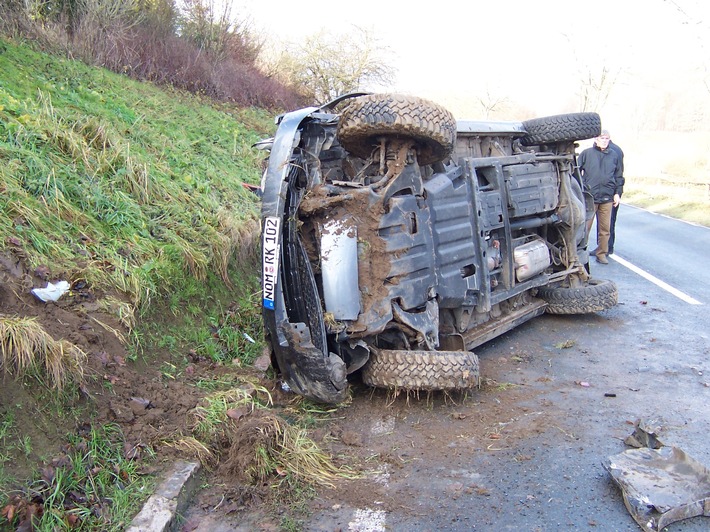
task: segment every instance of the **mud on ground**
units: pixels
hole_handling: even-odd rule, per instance
[[[196,356],[193,351],[184,353],[187,364],[176,367],[168,352],[153,351],[131,360],[123,341],[128,332],[116,316],[102,310],[99,301],[108,295],[94,292],[85,282],[69,279],[73,287],[56,302],[42,302],[29,291],[63,279],[53,277],[50,267],[28,269],[20,253],[6,252],[0,255],[0,315],[14,317],[32,317],[56,340],[65,339],[82,349],[87,355],[82,385],[67,387],[64,392],[69,404],[61,405],[51,398],[57,393],[44,387],[33,377],[17,379],[0,369],[0,415],[13,418],[11,437],[17,441],[27,437],[32,451],[15,446],[3,450],[3,465],[5,476],[19,480],[26,479],[62,453],[69,433],[73,433],[90,423],[97,426],[108,423],[119,424],[125,438],[125,457],[141,461],[145,473],[155,473],[169,466],[176,457],[195,458],[166,444],[169,440],[191,434],[195,420],[191,413],[208,392],[197,386],[198,381],[235,376],[235,368],[223,366]],[[240,368],[239,373],[257,382],[265,377],[263,371]]]
[[[363,474],[360,478],[340,482],[333,488],[319,488],[308,501],[283,498],[280,505],[245,505],[228,481],[212,477],[209,488],[199,493],[186,517],[185,530],[218,532],[263,530],[353,531],[398,530],[438,531],[503,530],[639,530],[626,508],[620,491],[601,464],[604,460],[629,448],[625,442],[638,419],[657,420],[664,429],[663,443],[679,447],[707,466],[710,462],[706,441],[710,420],[706,406],[710,387],[707,376],[708,338],[684,307],[669,299],[639,300],[630,289],[617,308],[584,316],[543,315],[476,349],[480,361],[483,386],[465,395],[398,395],[354,385],[351,401],[315,426],[311,436],[341,464]],[[672,524],[669,531],[707,531],[709,517],[698,517]],[[626,285],[633,281],[627,273],[613,265],[605,271]]]
[[[541,316],[478,349],[484,385],[466,396],[400,396],[354,384],[351,401],[313,422],[309,435],[339,464],[364,475],[331,487],[279,489],[279,475],[260,481],[244,478],[250,447],[258,438],[243,437],[256,418],[246,414],[233,418],[232,437],[221,442],[223,461],[205,474],[205,488],[198,492],[183,522],[183,531],[281,530],[375,530],[386,517],[386,526],[397,530],[564,530],[638,530],[625,508],[620,493],[601,466],[602,459],[625,450],[624,441],[638,418],[659,419],[669,432],[666,444],[679,446],[706,465],[710,463],[707,447],[708,415],[708,339],[699,317],[672,301],[659,298],[653,304],[627,295],[615,309],[592,315],[572,317]],[[45,271],[28,271],[18,256],[0,256],[0,305],[3,315],[35,316],[55,339],[67,338],[87,352],[86,383],[73,402],[79,414],[58,424],[46,395],[31,379],[21,383],[5,375],[0,391],[0,410],[14,409],[21,430],[32,437],[33,449],[29,456],[17,453],[5,464],[6,472],[22,476],[59,453],[66,434],[88,421],[118,423],[126,436],[126,451],[153,473],[183,454],[161,442],[175,434],[190,434],[193,410],[206,392],[195,386],[198,379],[235,374],[235,370],[185,356],[190,362],[182,373],[169,375],[161,371],[164,353],[146,353],[152,364],[129,360],[125,349],[112,330],[122,331],[119,321],[100,311],[97,302],[102,296],[79,286],[56,303],[40,303],[28,291],[47,282]],[[283,392],[277,382],[255,372],[274,397],[274,413],[287,420],[290,405],[299,398]],[[706,530],[708,518],[701,517],[673,525],[673,530]],[[614,264],[606,269],[619,282],[632,282]],[[142,445],[154,447],[156,459],[148,459]]]
[[[95,292],[85,284],[69,279],[73,288],[56,302],[43,303],[29,291],[60,279],[53,277],[49,268],[28,269],[21,256],[7,252],[0,256],[0,313],[6,316],[33,316],[55,340],[66,339],[86,352],[85,379],[71,402],[71,410],[63,412],[59,423],[48,390],[43,390],[32,377],[18,380],[4,373],[0,394],[0,414],[15,412],[16,434],[30,437],[33,450],[27,455],[13,448],[11,459],[4,463],[5,474],[22,480],[63,454],[68,433],[85,429],[87,423],[119,425],[125,438],[125,456],[141,462],[144,473],[157,473],[169,467],[176,458],[196,458],[165,443],[172,439],[193,433],[195,419],[192,413],[208,392],[196,386],[199,380],[235,374],[235,368],[220,366],[185,352],[189,364],[179,373],[164,370],[172,361],[167,353],[152,352],[132,361],[120,336],[128,332],[116,317],[100,309],[99,301],[107,295]],[[211,514],[227,520],[234,529],[281,529],[284,518],[299,519],[295,505],[308,504],[308,513],[333,507],[333,501],[347,500],[350,506],[366,505],[375,495],[387,509],[404,508],[407,502],[388,488],[387,477],[407,464],[432,461],[439,453],[438,437],[475,418],[475,431],[460,436],[472,445],[495,445],[501,435],[496,420],[505,417],[507,396],[487,397],[499,384],[489,380],[482,391],[484,396],[399,395],[371,389],[355,382],[352,401],[321,421],[316,419],[309,433],[313,440],[335,459],[336,464],[366,475],[364,482],[347,482],[333,488],[305,488],[302,501],[276,476],[259,482],[245,473],[253,464],[254,449],[263,435],[258,428],[269,423],[268,416],[246,413],[231,420],[226,437],[216,444],[222,460],[206,471],[209,486],[198,493],[183,530],[208,526]],[[274,414],[286,419],[289,406],[300,398],[282,391],[279,382],[265,377],[262,371],[253,370],[250,375],[269,390],[275,403]],[[485,497],[484,488],[468,482],[455,490],[473,490]],[[491,401],[492,408],[474,408],[482,401]],[[370,419],[372,410],[381,412],[380,419]]]

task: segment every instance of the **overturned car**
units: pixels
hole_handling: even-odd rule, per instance
[[[346,398],[349,376],[359,372],[364,382],[371,386],[412,390],[465,390],[479,383],[478,359],[470,350],[544,312],[560,314],[592,313],[610,308],[617,303],[617,288],[612,282],[590,278],[585,223],[592,214],[592,199],[584,190],[575,163],[575,142],[600,135],[600,117],[595,113],[573,113],[517,122],[456,121],[448,110],[422,98],[393,94],[351,94],[320,108],[306,108],[279,116],[276,136],[263,144],[271,151],[262,184],[263,315],[267,337],[273,349],[273,361],[291,390],[320,402],[338,402]]]

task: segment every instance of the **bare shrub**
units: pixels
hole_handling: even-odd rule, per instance
[[[36,31],[37,29],[35,25],[29,17],[24,0],[3,0],[0,3],[0,33],[7,35],[14,36],[20,35],[31,38],[38,38],[41,32]]]
[[[244,105],[251,105],[261,107],[277,107],[287,109],[300,105],[299,98],[294,91],[288,89],[275,80],[265,76],[253,66],[232,62],[225,62],[215,65],[211,79],[214,92],[213,96],[222,100],[229,100]]]
[[[193,42],[199,49],[210,53],[217,63],[225,61],[236,62],[241,64],[254,66],[263,46],[263,39],[259,38],[252,29],[250,20],[245,17],[238,18],[232,17],[233,0],[178,0],[181,6],[179,21],[180,35],[187,40]]]
[[[65,2],[48,0],[39,4],[17,0],[4,0],[0,5],[0,31],[28,36],[59,48],[87,63],[101,66],[136,79],[174,86],[195,93],[241,106],[254,106],[280,110],[299,107],[304,103],[295,89],[262,73],[255,65],[261,49],[261,41],[251,32],[247,22],[235,23],[229,21],[225,12],[215,22],[204,9],[203,0],[192,0],[197,14],[188,19],[188,32],[182,27],[185,23],[172,0],[158,0],[148,3],[137,0],[87,0],[72,3],[73,11],[67,12]],[[37,4],[42,9],[32,21],[29,15],[30,6],[36,11]]]
[[[82,17],[73,35],[73,49],[85,61],[104,66],[109,66],[116,54],[116,50],[124,46],[132,36],[132,28],[138,25],[141,19],[141,14],[133,0],[84,0]]]
[[[113,34],[104,26],[92,26],[87,22],[83,23],[77,36],[81,44],[77,45],[84,59],[137,79],[170,85],[219,100],[231,102],[241,106],[253,106],[284,109],[296,107],[302,104],[296,91],[261,73],[252,63],[251,53],[242,47],[225,55],[199,48],[195,43],[174,34],[162,36],[153,26],[153,21],[146,20],[134,25],[117,25]],[[243,63],[236,58],[244,53],[248,55],[248,62]]]

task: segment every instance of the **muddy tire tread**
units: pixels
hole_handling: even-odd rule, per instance
[[[538,296],[548,303],[545,311],[550,314],[564,315],[593,313],[608,309],[618,304],[618,289],[612,281],[606,280],[591,280],[587,286],[573,288],[557,287],[545,287],[538,289]]]
[[[412,351],[378,350],[371,353],[370,359],[363,369],[362,376],[364,383],[370,386],[385,388],[429,391],[442,390],[464,390],[477,386],[479,382],[479,365],[477,356],[468,351]]]
[[[340,142],[346,150],[361,158],[369,158],[378,137],[384,135],[396,135],[415,139],[419,148],[418,161],[420,165],[432,164],[448,157],[453,150],[456,138],[456,120],[450,112],[438,104],[421,98],[395,94],[373,94],[353,99],[343,111],[339,119],[338,136]]]

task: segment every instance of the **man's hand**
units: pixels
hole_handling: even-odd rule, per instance
[[[614,194],[613,199],[613,206],[616,207],[620,204],[620,195],[618,194]]]

